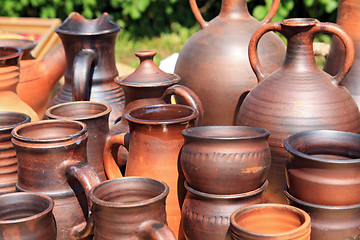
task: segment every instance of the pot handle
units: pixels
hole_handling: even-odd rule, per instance
[[[272,3],[272,4],[268,12],[265,17],[261,22],[264,24],[271,22],[271,21],[276,14],[280,4],[280,0],[273,0]]]
[[[78,52],[74,59],[73,74],[73,101],[89,101],[90,97],[90,77],[93,66],[97,63],[97,55],[95,51],[91,49],[83,49]]]
[[[109,180],[123,177],[119,168],[114,158],[114,156],[116,156],[120,146],[124,146],[127,150],[128,149],[129,143],[129,138],[130,134],[128,133],[123,133],[112,136],[106,143],[104,149],[103,156],[104,166],[105,172]],[[122,164],[125,165],[125,163]]]
[[[181,85],[176,84],[167,88],[164,92],[161,98],[161,99],[165,101],[166,97],[168,97],[172,95],[176,95],[181,97],[185,100],[188,105],[194,108],[198,111],[199,115],[195,123],[195,126],[199,126],[203,118],[204,112],[203,107],[199,98],[192,90],[186,87]]]
[[[137,239],[141,240],[145,239],[162,240],[176,240],[175,236],[168,226],[156,220],[150,220],[141,224],[139,227],[137,235]]]
[[[78,180],[85,191],[86,197],[87,197],[88,209],[87,214],[88,212],[87,220],[86,224],[81,224],[74,227],[71,231],[71,233],[74,239],[82,239],[85,237],[90,235],[93,231],[93,225],[94,227],[93,218],[90,209],[92,209],[92,203],[89,198],[89,191],[94,187],[101,183],[101,179],[99,175],[93,167],[89,164],[85,162],[81,162],[76,160],[68,160],[64,162],[60,168],[62,174],[66,176],[66,178],[73,177]]]
[[[196,19],[200,25],[201,29],[205,28],[208,24],[208,22],[203,19],[205,18],[203,18],[199,9],[197,5],[196,0],[189,0],[190,6],[193,13]]]

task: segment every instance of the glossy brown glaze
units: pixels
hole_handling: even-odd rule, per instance
[[[11,141],[11,133],[12,129],[21,124],[27,123],[31,120],[29,116],[23,113],[13,112],[0,112],[0,194],[8,192],[14,192],[17,179],[17,163],[16,152]]]
[[[169,187],[164,183],[153,179],[141,177],[125,177],[104,182],[99,185],[90,191],[89,196],[93,204],[92,211],[92,216],[94,223],[94,240],[105,240],[109,239],[116,240],[143,240],[147,239],[162,240],[176,240],[175,236],[167,226],[165,207],[165,200],[169,192]]]
[[[86,19],[78,13],[71,13],[65,21],[55,31],[59,36],[64,46],[66,56],[65,83],[49,105],[51,106],[66,102],[77,101],[92,101],[105,103],[111,106],[112,110],[110,117],[110,127],[121,115],[123,110],[124,100],[123,90],[114,82],[114,78],[118,75],[115,59],[115,45],[118,34],[121,30],[121,27],[111,20],[110,16],[106,12],[96,19],[90,20]]]
[[[231,230],[232,239],[237,240],[262,240],[267,239],[290,240],[310,240],[311,224],[310,216],[304,211],[298,208],[284,204],[256,204],[241,208],[233,213],[230,220],[231,224],[230,228]]]
[[[89,204],[86,199],[89,190],[101,182],[100,176],[86,161],[87,128],[85,124],[80,122],[67,120],[45,120],[23,124],[13,129],[12,134],[12,141],[16,150],[18,161],[18,180],[16,185],[17,191],[30,192],[38,192],[49,196],[55,201],[54,214],[57,225],[57,239],[88,239],[91,232],[91,224],[86,224],[88,208]]]
[[[250,62],[260,82],[245,98],[239,112],[237,119],[237,125],[253,126],[266,129],[270,131],[269,143],[272,157],[272,162],[269,177],[269,189],[270,199],[274,202],[284,203],[286,200],[282,193],[282,189],[285,184],[285,163],[287,159],[287,153],[283,146],[283,141],[292,134],[302,131],[318,129],[328,129],[355,132],[360,132],[360,114],[356,104],[347,90],[339,84],[352,65],[354,53],[353,45],[349,36],[335,24],[329,23],[321,23],[316,19],[287,19],[280,23],[268,23],[255,32],[249,44],[249,54]],[[334,78],[317,67],[313,52],[313,40],[316,35],[323,32],[338,35],[343,40],[347,47],[347,60],[342,69]],[[269,75],[263,72],[257,52],[257,44],[263,34],[273,30],[282,33],[287,39],[288,44],[285,62],[280,69]]]
[[[13,240],[17,239],[26,240],[56,240],[56,223],[52,211],[54,207],[54,201],[49,197],[42,194],[26,192],[28,193],[13,193],[5,194],[0,196],[0,238],[4,240]]]
[[[289,152],[289,156],[286,166],[286,179],[289,192],[295,197],[309,203],[323,205],[338,206],[360,204],[360,134],[339,131],[321,130],[300,132],[287,138],[284,142],[284,147]]]
[[[247,192],[254,190],[262,186],[267,178],[267,175],[270,168],[271,158],[270,149],[267,140],[270,134],[268,130],[251,127],[231,126],[204,126],[200,127],[189,128],[182,131],[185,141],[184,145],[181,151],[180,160],[181,166],[186,180],[191,187],[201,192],[216,194],[235,194]]]
[[[298,208],[302,209],[306,212],[311,216],[311,240],[325,240],[334,239],[355,240],[360,238],[360,204],[355,205],[341,206],[335,206],[317,205],[308,203],[300,200],[291,196],[287,190],[285,190],[285,194],[290,204]]]
[[[119,134],[111,137],[105,146],[104,155],[104,165],[107,176],[110,179],[122,177],[121,173],[113,157],[112,153],[117,153],[119,146],[125,146],[129,151],[126,166],[125,176],[142,176],[151,178],[165,182],[169,186],[170,190],[166,203],[167,220],[170,228],[177,236],[178,234],[181,214],[180,207],[185,195],[185,190],[183,186],[184,178],[181,170],[179,167],[179,154],[184,142],[181,131],[187,128],[194,126],[196,118],[198,114],[196,110],[189,106],[174,104],[161,104],[131,109],[125,116],[130,128],[130,134]]]
[[[187,41],[181,51],[174,71],[182,78],[181,84],[191,89],[199,96],[204,108],[204,116],[203,125],[233,125],[240,104],[246,92],[252,89],[257,83],[256,76],[252,71],[249,63],[247,47],[252,34],[261,26],[265,23],[270,21],[275,14],[279,6],[280,0],[274,0],[271,8],[265,19],[261,22],[252,17],[248,12],[246,0],[223,0],[220,13],[217,17],[208,22],[203,19],[199,10],[196,4],[196,0],[190,0],[190,4],[195,17],[201,25],[201,29],[192,35]],[[264,67],[267,71],[272,72],[279,68],[283,61],[285,53],[285,46],[281,39],[273,33],[268,33],[260,44],[259,50]]]
[[[80,121],[86,124],[88,133],[87,148],[87,162],[92,166],[93,166],[103,180],[106,180],[106,177],[103,164],[103,153],[106,140],[108,135],[109,129],[108,123],[109,117],[111,110],[110,106],[103,103],[92,102],[88,101],[79,101],[75,102],[72,102],[60,104],[49,108],[45,113],[46,117],[49,119],[64,119]]]
[[[183,231],[187,240],[227,240],[232,239],[228,233],[230,224],[230,217],[233,212],[242,207],[249,205],[268,202],[268,198],[265,191],[268,185],[267,180],[261,187],[253,191],[240,194],[224,195],[208,194],[200,192],[192,188],[185,182],[185,185],[187,192],[182,208],[182,219],[181,217]]]

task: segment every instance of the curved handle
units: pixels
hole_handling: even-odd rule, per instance
[[[205,28],[208,24],[208,22],[204,20],[199,9],[197,5],[196,0],[189,0],[190,6],[193,13],[196,19],[200,25],[201,29]]]
[[[118,165],[115,160],[114,156],[117,156],[118,151],[120,146],[124,146],[127,150],[128,149],[129,143],[129,138],[130,134],[128,133],[123,133],[112,136],[108,141],[107,141],[105,145],[103,154],[104,168],[107,176],[109,180],[123,177],[120,170]],[[125,165],[125,163],[121,163],[121,165]]]
[[[92,69],[94,64],[96,64],[97,59],[97,55],[95,51],[90,49],[83,49],[78,52],[74,59],[73,72],[73,101],[89,101],[90,97],[90,77]]]
[[[78,180],[85,191],[87,199],[88,205],[88,215],[86,224],[81,224],[74,227],[71,231],[74,239],[82,239],[87,236],[88,236],[92,233],[94,224],[93,222],[93,218],[91,214],[92,204],[90,200],[88,195],[90,190],[94,187],[101,183],[101,179],[99,175],[93,167],[87,163],[74,160],[68,160],[64,162],[60,168],[64,175],[68,178],[72,177]]]
[[[261,22],[265,24],[266,23],[270,23],[274,16],[275,16],[280,4],[280,0],[273,0],[272,4],[267,14],[263,20]]]
[[[203,107],[199,98],[192,90],[186,87],[181,85],[176,84],[167,88],[164,92],[161,98],[161,99],[165,101],[166,97],[168,97],[172,95],[177,95],[181,97],[185,100],[188,105],[196,109],[199,113],[199,115],[195,123],[195,127],[200,125],[203,118],[204,112]]]
[[[151,220],[144,222],[140,225],[138,230],[137,237],[140,240],[148,239],[159,240],[176,240],[175,236],[168,226],[156,220]]]

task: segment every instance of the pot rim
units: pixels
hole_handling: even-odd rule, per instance
[[[18,57],[20,57],[22,54],[23,53],[21,49],[16,47],[6,46],[0,46],[0,49],[4,49],[4,50],[8,49],[14,52],[12,53],[7,55],[1,56],[0,55],[0,60],[6,60]]]
[[[15,117],[22,118],[21,120],[16,123],[7,125],[0,125],[0,131],[10,130],[14,128],[19,125],[30,122],[31,120],[30,116],[26,115],[28,114],[17,112],[0,112],[0,119],[2,115],[6,117],[8,117],[10,115]]]
[[[328,159],[314,156],[306,154],[294,149],[289,142],[297,138],[304,137],[302,136],[310,137],[315,134],[319,134],[326,135],[326,138],[329,138],[329,134],[336,135],[340,134],[348,136],[348,135],[359,138],[359,142],[360,140],[360,135],[355,133],[342,131],[332,130],[307,130],[309,131],[304,131],[296,133],[292,135],[285,139],[283,144],[285,149],[290,153],[296,156],[309,160],[326,163],[343,164],[349,164],[360,163],[360,158],[345,159]]]

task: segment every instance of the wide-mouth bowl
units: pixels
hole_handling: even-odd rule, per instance
[[[17,112],[0,112],[0,131],[4,131],[13,129],[14,128],[19,125],[30,122],[31,120],[30,116],[26,115],[28,114]]]

